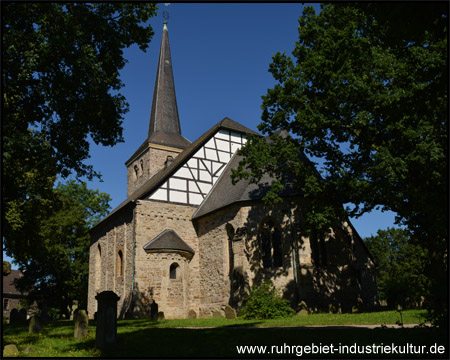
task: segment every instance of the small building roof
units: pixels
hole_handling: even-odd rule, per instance
[[[14,282],[15,279],[19,279],[24,275],[18,270],[11,270],[11,273],[5,276],[3,276],[3,283],[2,294],[15,295],[23,295],[26,293],[22,293],[15,287]]]
[[[195,254],[195,251],[184,241],[181,238],[174,230],[170,229],[166,229],[150,241],[143,247],[146,252],[176,251],[187,252],[191,254]]]

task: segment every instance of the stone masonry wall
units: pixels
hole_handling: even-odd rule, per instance
[[[171,150],[149,147],[139,156],[133,161],[127,165],[127,197],[145,183],[151,176],[164,167],[164,163],[169,155],[175,158],[181,150],[174,148]]]
[[[200,317],[209,317],[221,310],[227,304],[239,309],[245,295],[251,286],[260,284],[270,278],[275,286],[281,290],[284,298],[288,299],[294,309],[299,301],[305,301],[311,310],[329,309],[350,311],[360,297],[369,305],[373,304],[376,297],[376,283],[373,274],[373,263],[370,259],[368,253],[347,223],[338,225],[323,237],[327,261],[323,264],[314,263],[311,240],[302,234],[301,224],[295,220],[302,203],[297,199],[292,203],[286,202],[277,205],[268,210],[259,202],[231,206],[197,220],[196,225],[198,232],[200,247],[200,286],[201,292]],[[266,219],[272,219],[279,223],[281,228],[283,267],[268,269],[263,267],[260,235],[261,225]]]
[[[240,302],[236,297],[243,297],[250,286],[257,285],[270,278],[276,287],[285,290],[285,297],[292,298],[293,269],[292,262],[292,248],[288,212],[284,205],[274,207],[269,211],[265,210],[263,205],[260,201],[252,206],[244,206],[234,205],[198,220],[196,224],[198,229],[201,256],[200,260],[201,304],[200,317],[209,317],[221,310],[228,304],[235,305]],[[262,264],[262,257],[259,245],[260,224],[265,220],[271,218],[276,220],[281,224],[283,266],[275,269],[263,269]],[[246,282],[242,289],[240,284],[235,285],[237,275]]]
[[[93,230],[91,234],[91,243],[90,247],[88,297],[88,313],[90,318],[93,318],[97,308],[96,294],[106,290],[113,290],[120,298],[118,305],[118,314],[120,313],[127,295],[130,291],[132,282],[133,244],[132,238],[133,234],[133,207],[128,207],[122,210],[120,214],[116,214],[98,227]],[[122,253],[123,271],[121,275],[118,270],[119,266],[118,255],[119,249]],[[101,250],[101,256],[99,252],[99,245]]]
[[[144,200],[138,200],[136,208],[136,271],[135,276],[136,288],[145,298],[145,302],[150,299],[155,300],[159,307],[159,311],[163,311],[166,318],[179,318],[187,317],[188,311],[193,310],[198,314],[199,290],[199,244],[197,235],[191,221],[192,214],[196,209],[195,207]],[[173,253],[146,253],[142,247],[166,229],[173,229],[195,252],[192,258]],[[180,266],[181,281],[169,279],[169,273],[170,265],[175,262]]]

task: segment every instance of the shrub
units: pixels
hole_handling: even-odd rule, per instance
[[[269,280],[257,287],[252,287],[249,294],[246,299],[243,306],[239,311],[239,315],[245,319],[268,319],[292,316],[295,312],[289,305],[288,301],[280,297],[278,290],[274,287],[272,282]]]

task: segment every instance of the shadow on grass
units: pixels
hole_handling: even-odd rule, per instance
[[[209,358],[227,357],[228,358],[261,357],[262,353],[253,355],[238,353],[237,346],[267,346],[267,350],[275,346],[286,349],[285,344],[290,347],[301,345],[346,345],[371,346],[375,344],[393,344],[400,346],[409,344],[430,346],[436,344],[445,346],[448,342],[445,336],[437,329],[433,328],[375,329],[359,328],[348,328],[336,330],[335,328],[259,328],[245,328],[232,325],[208,329],[195,329],[161,328],[150,327],[139,329],[134,328],[129,331],[118,333],[118,342],[113,351],[101,353],[105,357],[119,357],[128,358],[132,357],[157,358],[169,357],[174,358],[186,357]],[[448,346],[445,354],[408,354],[406,357],[427,358],[448,358]],[[329,357],[341,358],[346,357],[365,357],[362,354],[346,355],[336,353],[325,355]],[[297,354],[284,352],[284,354],[272,353],[269,357],[284,358],[291,358]],[[405,357],[401,354],[390,354],[389,357]],[[375,357],[385,358],[385,354],[380,354]],[[323,357],[323,354],[318,354],[310,357]],[[374,354],[366,355],[373,358]],[[248,327],[248,323],[242,326]]]

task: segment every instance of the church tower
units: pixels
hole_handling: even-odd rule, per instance
[[[181,135],[181,131],[175,91],[169,42],[167,24],[165,20],[162,36],[160,51],[153,96],[148,133],[148,137],[144,142],[130,158],[125,164],[127,167],[127,197],[141,186],[151,177],[161,169],[165,167],[183,150],[191,143]]]

